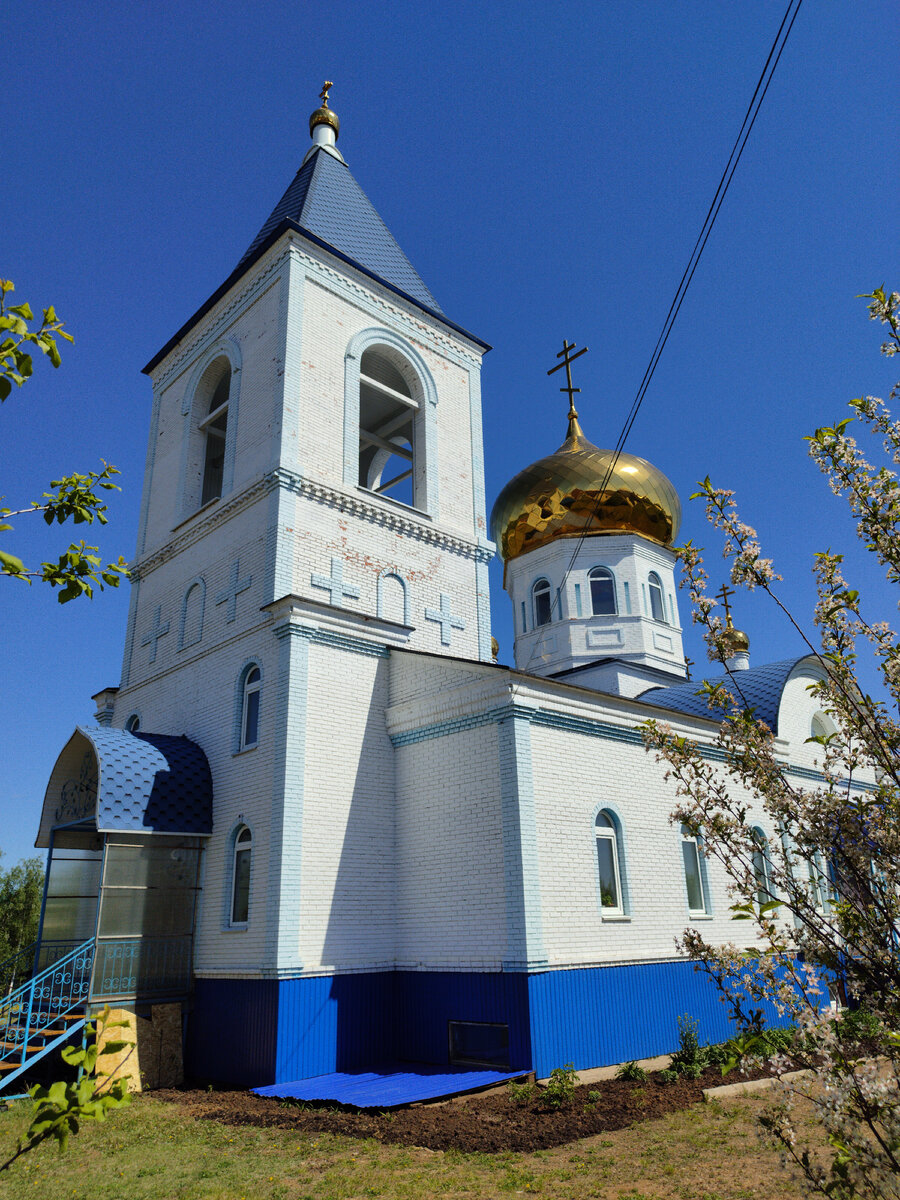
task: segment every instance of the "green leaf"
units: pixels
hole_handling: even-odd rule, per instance
[[[130,1047],[133,1043],[128,1041],[105,1042],[102,1048],[103,1055],[112,1054],[117,1054]]]
[[[24,563],[19,558],[4,551],[0,551],[0,572],[12,574],[23,574],[25,571]]]
[[[12,306],[7,310],[11,313],[15,313],[26,320],[33,320],[34,316],[29,304],[26,302],[20,305]]]
[[[0,402],[4,401],[10,394],[12,389],[12,386],[8,378],[4,375],[0,375]]]

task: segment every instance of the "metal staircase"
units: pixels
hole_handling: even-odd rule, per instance
[[[69,950],[55,961],[0,999],[0,1096],[9,1094],[9,1085],[49,1053],[66,1042],[85,1025],[87,1018],[85,1010],[89,996],[95,948],[94,940],[90,939]]]

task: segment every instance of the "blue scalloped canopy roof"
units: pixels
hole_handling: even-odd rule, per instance
[[[345,164],[320,147],[304,163],[238,264],[237,271],[284,221],[290,221],[324,241],[374,275],[440,314],[442,310]]]
[[[213,794],[210,768],[203,749],[186,737],[131,732],[112,728],[79,727],[79,731],[93,746],[97,756],[99,770],[96,819],[98,831],[174,833],[209,835],[212,831]]]
[[[808,656],[758,666],[734,673],[734,678],[747,705],[754,710],[756,717],[764,721],[774,733],[778,735],[778,713],[782,694],[787,680],[794,668]],[[668,687],[651,689],[637,697],[641,701],[663,709],[708,719],[717,719],[716,711],[709,708],[706,697],[697,693],[703,681],[693,681]],[[727,676],[721,675],[708,679],[710,683],[725,682],[733,692],[735,685]]]

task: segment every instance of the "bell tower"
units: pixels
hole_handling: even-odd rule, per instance
[[[120,706],[130,688],[258,625],[270,607],[293,597],[312,622],[355,619],[393,644],[489,662],[491,656],[487,565],[494,550],[486,535],[481,426],[480,366],[488,345],[449,320],[356,181],[337,145],[341,122],[329,103],[327,83],[309,122],[311,142],[294,177],[229,277],[146,366],[155,393]]]

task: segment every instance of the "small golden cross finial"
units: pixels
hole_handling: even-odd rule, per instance
[[[334,85],[332,81],[325,81],[321,92],[320,93],[319,97],[322,101],[322,106],[328,109],[328,95],[329,91]]]
[[[568,393],[569,399],[569,417],[577,418],[578,414],[575,410],[573,396],[575,392],[580,393],[580,388],[573,387],[571,373],[571,363],[576,359],[588,351],[588,347],[584,347],[573,354],[569,353],[576,348],[574,343],[570,344],[565,338],[562,351],[558,352],[556,357],[564,360],[546,372],[550,375],[564,366],[566,371],[567,385],[559,390]]]
[[[729,627],[732,625],[729,598],[735,594],[734,589],[728,589],[725,583],[715,597],[720,598],[725,609],[726,617],[726,623]]]

